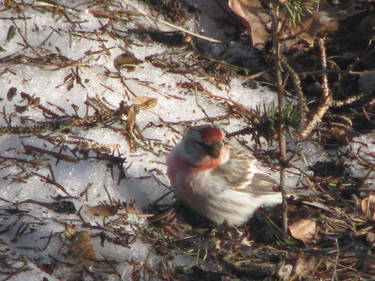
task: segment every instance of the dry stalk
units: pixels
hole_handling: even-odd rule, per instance
[[[324,38],[319,38],[318,42],[321,54],[322,74],[322,83],[321,87],[323,94],[323,98],[324,98],[322,103],[310,119],[311,121],[307,124],[300,130],[299,137],[302,138],[306,138],[312,131],[316,127],[318,123],[320,123],[325,114],[329,109],[331,107],[336,107],[336,108],[348,105],[356,102],[366,95],[366,93],[360,93],[357,95],[349,97],[344,100],[333,100],[332,93],[328,85],[328,81],[327,74],[329,72],[327,69],[327,58],[326,53],[325,42]]]
[[[322,88],[324,100],[312,117],[310,122],[302,129],[299,135],[300,138],[306,138],[312,131],[316,126],[322,119],[325,114],[331,106],[333,102],[332,94],[328,86],[327,69],[326,50],[323,37],[318,40],[321,54],[321,62],[323,71],[322,74]]]
[[[270,5],[272,13],[272,33],[273,45],[275,56],[276,85],[277,90],[278,94],[278,109],[279,113],[278,132],[279,139],[280,159],[280,187],[282,195],[282,224],[284,239],[287,235],[288,231],[287,202],[287,198],[286,193],[284,186],[286,161],[286,149],[285,136],[283,130],[283,121],[281,117],[283,108],[284,100],[284,90],[281,72],[281,56],[279,36],[279,30],[280,23],[278,19],[278,15],[279,9],[271,4]]]

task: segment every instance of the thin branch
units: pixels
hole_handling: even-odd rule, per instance
[[[312,131],[321,120],[332,104],[333,102],[332,94],[329,88],[328,84],[327,71],[326,73],[327,68],[326,51],[323,37],[318,40],[321,53],[321,62],[323,71],[322,74],[322,88],[324,100],[312,117],[310,122],[302,129],[299,135],[300,138],[306,138]]]
[[[280,44],[278,34],[278,27],[279,23],[278,16],[278,7],[274,7],[271,3],[270,5],[272,13],[272,32],[273,44],[275,55],[276,86],[278,94],[278,109],[279,113],[278,132],[279,138],[280,160],[280,186],[282,197],[282,219],[283,223],[282,226],[284,239],[287,235],[288,229],[287,204],[287,198],[284,184],[285,178],[286,156],[286,149],[285,136],[283,130],[283,126],[282,113],[284,101],[284,90],[281,72],[281,57]]]

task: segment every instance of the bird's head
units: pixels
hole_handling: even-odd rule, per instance
[[[216,127],[208,125],[203,125],[201,126],[195,126],[188,129],[185,133],[182,141],[183,145],[183,149],[186,157],[193,163],[199,163],[202,161],[210,159],[215,159],[220,157],[222,153],[224,135],[222,130]]]

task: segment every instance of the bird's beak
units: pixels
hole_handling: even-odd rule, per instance
[[[211,142],[207,147],[207,151],[208,155],[209,155],[214,158],[218,158],[219,157],[221,153],[222,143],[220,142]]]

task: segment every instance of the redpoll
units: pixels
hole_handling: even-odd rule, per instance
[[[168,175],[177,197],[184,203],[200,214],[206,217],[217,224],[225,223],[229,226],[240,225],[248,221],[258,207],[275,205],[282,202],[281,193],[273,190],[279,184],[274,178],[270,176],[253,156],[238,145],[223,145],[224,134],[219,128],[207,125],[190,127],[185,133],[181,142],[176,145],[169,155],[167,161]]]

